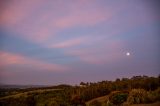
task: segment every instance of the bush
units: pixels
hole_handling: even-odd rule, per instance
[[[156,100],[157,98],[157,93],[156,95],[155,91],[151,91],[147,92],[147,103],[152,103],[158,101]]]
[[[130,104],[134,104],[147,103],[148,99],[148,96],[147,91],[146,91],[143,89],[135,89],[131,90],[131,92],[129,94],[129,98],[128,96],[127,102]]]
[[[119,105],[123,103],[127,100],[128,94],[127,92],[116,92],[112,94],[111,94],[109,98],[109,101],[115,105]]]
[[[148,94],[148,103],[152,103],[158,101],[160,101],[160,88],[158,88],[154,91],[149,91]]]
[[[158,88],[154,91],[154,95],[156,96],[156,101],[160,101],[160,87]]]
[[[60,106],[56,101],[53,100],[51,101],[46,105],[49,106]]]

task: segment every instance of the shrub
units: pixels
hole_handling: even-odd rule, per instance
[[[60,106],[56,101],[53,100],[51,101],[46,105],[49,106]]]
[[[135,89],[131,90],[131,92],[129,94],[129,98],[128,96],[127,102],[130,104],[134,104],[147,103],[148,99],[148,96],[147,91],[146,91],[143,89]]]
[[[148,91],[147,94],[147,103],[152,103],[158,101],[156,100],[157,98],[157,93],[156,95],[155,91]]]
[[[127,100],[128,94],[127,92],[116,92],[112,94],[111,94],[109,98],[109,101],[115,105],[119,105],[123,103]]]
[[[160,101],[160,87],[158,88],[154,91],[154,95],[156,96],[156,101]]]

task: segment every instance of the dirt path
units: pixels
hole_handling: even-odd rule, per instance
[[[104,101],[108,99],[108,95],[100,97],[99,97],[86,102],[86,105],[89,106],[89,104],[95,100],[99,101],[100,102],[106,102]]]

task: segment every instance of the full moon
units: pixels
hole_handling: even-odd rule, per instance
[[[128,52],[127,51],[126,56],[130,56],[130,53]]]

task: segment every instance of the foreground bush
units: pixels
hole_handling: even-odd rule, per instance
[[[154,91],[154,95],[156,96],[156,101],[160,101],[160,87]]]
[[[128,92],[121,92],[120,91],[112,93],[109,97],[109,101],[110,103],[115,105],[119,105],[123,103],[127,100],[128,94]]]
[[[128,96],[127,102],[130,104],[134,104],[147,103],[148,99],[148,96],[147,91],[146,91],[143,89],[135,89],[131,90],[131,92],[129,94],[129,98]]]
[[[159,88],[154,91],[150,91],[146,94],[148,94],[148,103],[152,103],[158,101],[160,101],[160,88]]]

